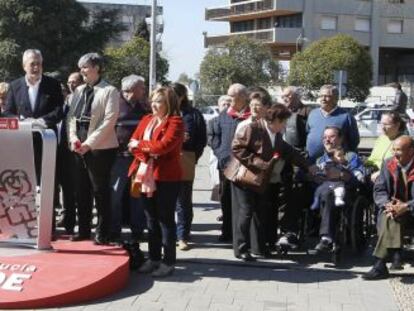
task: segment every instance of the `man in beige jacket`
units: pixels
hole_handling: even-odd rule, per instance
[[[96,228],[95,239],[95,244],[107,244],[110,232],[110,171],[115,158],[118,145],[115,129],[119,111],[119,93],[115,88],[101,78],[103,60],[101,56],[96,53],[89,53],[82,56],[78,63],[85,84],[77,88],[72,97],[70,105],[71,109],[68,121],[70,149],[75,152],[76,172],[75,182],[79,225],[79,233],[71,237],[71,241],[79,241],[89,239],[91,234],[91,224],[93,200],[95,200],[98,218],[98,223]]]

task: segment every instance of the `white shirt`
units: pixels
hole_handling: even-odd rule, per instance
[[[25,78],[26,84],[28,88],[28,92],[30,104],[31,106],[32,112],[34,112],[36,103],[37,95],[38,97],[39,88],[42,78],[41,78],[33,85],[28,81],[27,76]]]
[[[334,111],[338,109],[338,106],[336,106],[336,107],[332,109],[332,110],[328,112],[322,109],[322,108],[320,109],[322,114],[325,118],[332,114]]]

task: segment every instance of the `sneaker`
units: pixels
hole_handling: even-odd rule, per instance
[[[325,251],[329,251],[333,249],[333,243],[331,239],[327,237],[322,237],[319,243],[316,245],[315,250],[320,252]]]
[[[190,247],[187,241],[183,240],[179,240],[178,243],[178,249],[182,251],[186,251],[190,249]]]
[[[161,263],[158,268],[151,273],[152,276],[155,277],[165,277],[171,275],[175,269],[173,265],[167,265],[163,263]]]
[[[299,242],[296,234],[292,232],[288,232],[280,238],[276,244],[278,247],[291,249],[295,249],[299,246],[298,245]]]
[[[160,262],[158,261],[153,261],[149,259],[144,262],[144,263],[138,270],[138,272],[143,273],[150,273],[159,268],[160,266]]]

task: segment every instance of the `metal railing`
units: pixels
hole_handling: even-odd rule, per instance
[[[206,9],[206,20],[227,17],[260,12],[275,9],[275,2],[272,0],[256,0],[252,1],[247,1],[235,3],[227,6],[216,8]]]

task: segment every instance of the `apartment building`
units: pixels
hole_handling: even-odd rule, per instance
[[[341,33],[349,34],[369,49],[374,63],[373,72],[373,84],[378,85],[397,80],[410,82],[414,82],[414,0],[253,0],[249,1],[241,0],[231,0],[228,4],[221,7],[206,9],[205,15],[206,21],[229,22],[230,32],[226,34],[210,36],[205,33],[205,46],[221,46],[231,37],[237,35],[244,35],[259,40],[269,46],[274,57],[281,60],[289,60],[298,51],[302,50],[313,41]]]
[[[90,12],[95,12],[105,10],[117,10],[119,19],[124,26],[126,30],[120,33],[118,37],[111,40],[108,45],[113,46],[119,46],[128,41],[132,38],[138,25],[147,17],[151,16],[151,5],[145,4],[146,2],[142,0],[114,0],[110,1],[90,0],[77,0]],[[159,14],[162,14],[162,7],[158,6],[158,10]]]

